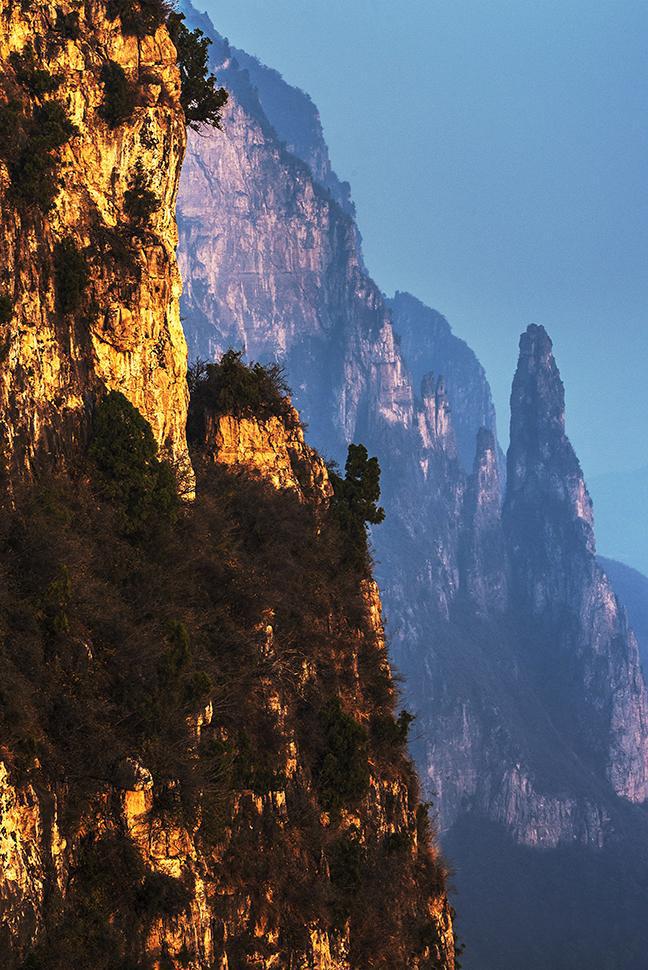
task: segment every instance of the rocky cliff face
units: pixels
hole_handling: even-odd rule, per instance
[[[468,481],[464,503],[464,530],[460,550],[464,588],[469,599],[483,616],[505,611],[508,605],[508,586],[509,582],[504,535],[501,518],[502,490],[499,473],[497,443],[492,431],[482,427],[479,432],[473,472]]]
[[[175,200],[185,141],[175,50],[164,28],[140,39],[124,35],[119,19],[108,19],[104,2],[65,8],[44,0],[29,4],[4,1],[0,5],[0,55],[4,67],[0,87],[4,146],[0,153],[0,259],[5,269],[0,285],[3,307],[0,334],[3,362],[0,384],[4,461],[19,470],[44,453],[61,452],[85,435],[94,400],[107,388],[123,391],[149,420],[159,443],[178,461],[186,462],[186,347],[178,312],[180,285],[176,264]],[[136,92],[131,114],[114,128],[104,119],[105,69],[116,64]],[[150,192],[151,210],[144,217],[134,211],[128,192]]]
[[[426,306],[410,294],[398,291],[388,302],[395,329],[399,336],[401,350],[417,387],[432,363],[441,368],[452,413],[452,422],[460,459],[465,472],[471,472],[475,455],[475,438],[479,429],[483,427],[491,431],[497,440],[495,411],[486,375],[475,354],[465,342],[454,335],[447,320],[438,312]]]
[[[67,540],[86,561],[82,591],[73,572],[67,596],[75,605],[75,620],[58,624],[55,640],[43,631],[43,659],[36,647],[31,672],[19,671],[24,643],[3,659],[19,715],[3,726],[3,761],[0,766],[0,838],[2,919],[0,936],[7,968],[20,967],[29,954],[39,967],[59,968],[84,959],[103,967],[125,957],[141,966],[242,968],[288,966],[335,970],[375,967],[454,970],[454,938],[442,864],[431,841],[426,809],[418,799],[416,776],[403,750],[404,736],[393,713],[395,693],[386,652],[377,584],[338,561],[342,546],[328,506],[332,490],[326,469],[294,422],[223,415],[207,419],[205,447],[195,452],[199,491],[180,535],[166,537],[154,553],[170,565],[161,575],[149,550],[129,549],[135,564],[126,595],[110,577],[126,549],[108,533],[95,497],[82,516],[94,515],[91,531],[76,528]],[[120,626],[143,595],[159,615],[138,623],[136,655],[112,644],[108,622]],[[67,685],[35,699],[26,684],[59,665]],[[98,591],[110,602],[110,618],[87,609]],[[61,703],[74,746],[58,735]],[[27,723],[36,734],[37,758],[22,732]],[[76,507],[84,503],[83,492],[75,491]]]
[[[221,46],[220,76],[233,94],[225,118],[223,138],[206,135],[190,139],[179,207],[180,259],[185,284],[184,307],[192,355],[212,357],[229,346],[245,346],[251,358],[268,359],[279,353],[289,362],[289,372],[302,375],[294,389],[296,402],[322,446],[332,451],[355,423],[370,394],[379,396],[384,410],[411,408],[411,390],[404,388],[387,314],[376,286],[363,275],[356,250],[354,225],[325,189],[316,183],[303,163],[283,150],[265,118],[246,74],[237,68],[230,51]],[[357,322],[352,331],[344,326],[350,306]],[[330,374],[336,386],[332,393]]]
[[[225,415],[209,417],[207,424],[208,456],[220,463],[270,481],[274,487],[294,491],[302,500],[323,501],[331,498],[332,489],[325,464],[317,452],[305,443],[303,431],[297,413],[293,408],[292,421],[287,425],[285,420],[274,416],[263,419]]]
[[[626,616],[595,557],[592,508],[580,466],[565,433],[564,392],[548,336],[542,327],[530,326],[520,341],[520,358],[511,396],[511,441],[508,454],[508,485],[504,513],[517,609],[530,617],[551,649],[546,659],[553,676],[570,684],[570,717],[578,718],[573,730],[583,761],[605,773],[618,795],[641,803],[648,798],[648,714],[647,697],[634,636],[628,629]]]
[[[627,610],[630,624],[638,639],[644,674],[648,669],[648,578],[640,572],[627,566],[623,563],[598,556],[599,564],[612,583],[613,588],[618,594],[622,603]]]
[[[376,539],[382,564],[401,555],[391,548],[406,539],[418,546],[415,572],[444,615],[459,586],[456,540],[464,486],[451,415],[454,400],[442,376],[415,381],[404,358],[388,305],[364,268],[356,226],[348,213],[302,160],[326,149],[309,131],[310,154],[292,155],[285,146],[290,134],[274,93],[277,77],[258,66],[243,70],[244,58],[225,43],[206,19],[189,12],[190,22],[200,24],[214,39],[214,67],[232,95],[223,138],[191,138],[179,197],[180,259],[185,285],[183,311],[192,355],[212,357],[231,345],[244,346],[251,358],[283,360],[293,386],[294,398],[321,450],[341,460],[348,440],[362,440],[382,456],[384,489],[393,512],[391,525]],[[483,373],[468,351],[466,362],[449,367],[457,400],[466,392],[465,383],[483,381]],[[406,589],[411,577],[390,581],[387,566],[380,573],[390,615],[396,623],[408,604],[391,605],[391,590]],[[442,341],[445,350],[433,360],[437,375],[443,374],[459,344],[446,327]],[[472,420],[473,443],[483,416],[477,412],[464,423],[464,439]],[[411,642],[409,623],[403,639]],[[484,400],[491,399],[484,381]]]
[[[0,503],[0,947],[7,970],[27,966],[53,970],[78,967],[269,968],[454,970],[454,937],[444,872],[405,746],[408,721],[398,718],[377,587],[366,569],[348,564],[326,465],[305,440],[296,411],[284,400],[279,414],[208,413],[194,454],[199,486],[191,507],[155,508],[140,531],[125,528],[123,480],[106,489],[85,443],[96,401],[109,389],[122,391],[148,421],[161,452],[188,468],[186,350],[179,323],[174,201],[185,136],[175,51],[163,26],[149,34],[141,17],[126,33],[116,3],[0,2],[0,48],[5,68],[0,86],[2,229],[4,264],[16,267],[1,280],[0,320],[5,355],[0,406],[6,462],[13,474],[13,501]],[[386,416],[403,413],[412,424],[412,401],[377,289],[369,285],[361,306],[378,307],[376,330],[362,344],[369,380],[349,394],[335,421],[350,422],[370,393]],[[126,431],[115,449],[127,470],[138,467],[140,420],[122,408]],[[305,196],[340,221],[335,232],[355,231],[326,191]],[[268,263],[257,278],[271,292],[277,281]],[[268,325],[259,313],[253,328],[261,345]],[[344,283],[343,300],[360,279],[358,274]],[[331,174],[330,189],[345,195]]]

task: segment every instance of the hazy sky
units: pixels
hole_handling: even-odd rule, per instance
[[[310,93],[319,108],[337,174],[351,181],[369,269],[384,291],[409,290],[447,315],[456,333],[469,341],[485,366],[495,394],[502,440],[507,438],[509,393],[520,331],[530,322],[543,323],[552,336],[567,392],[569,432],[590,477],[615,467],[632,469],[648,462],[648,3],[644,0],[272,0],[197,0],[196,7],[207,7],[217,28],[231,40],[282,72],[287,79]]]

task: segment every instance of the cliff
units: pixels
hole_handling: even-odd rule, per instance
[[[185,134],[176,57],[159,3],[127,5],[116,1],[65,8],[45,2],[0,5],[0,42],[4,65],[0,100],[3,257],[17,272],[3,278],[0,307],[6,356],[0,411],[11,487],[0,504],[0,947],[7,970],[134,967],[359,969],[369,967],[453,970],[455,944],[445,874],[406,746],[409,718],[401,713],[386,651],[380,600],[364,545],[349,562],[349,543],[365,537],[363,520],[349,536],[326,464],[309,444],[277,371],[240,364],[193,373],[189,416],[185,345],[179,325],[174,204]],[[187,416],[197,485],[193,503],[180,501],[188,470]],[[393,338],[387,326],[378,337],[393,354]]]
[[[468,351],[463,363],[461,342],[444,332],[444,350],[432,361],[437,378],[430,394],[430,381],[416,381],[404,356],[389,306],[364,267],[357,228],[348,211],[304,160],[324,156],[325,146],[309,125],[299,156],[288,151],[289,130],[278,106],[276,74],[252,62],[220,37],[208,20],[187,8],[190,23],[199,24],[214,40],[212,65],[231,92],[224,137],[191,137],[179,196],[180,261],[185,282],[183,309],[191,355],[214,358],[229,346],[244,347],[251,358],[284,362],[296,404],[320,450],[340,460],[350,440],[361,440],[381,456],[385,497],[392,512],[387,526],[376,537],[381,582],[392,623],[392,642],[427,639],[423,621],[403,624],[402,637],[399,620],[410,609],[399,593],[420,580],[444,616],[459,587],[457,552],[458,521],[464,486],[453,426],[453,398],[468,393],[467,384],[484,383],[484,400],[490,400],[483,373]],[[392,562],[401,563],[403,542],[408,543],[407,567],[416,572],[392,581]],[[482,418],[481,412],[461,425],[464,445],[472,422],[473,446]],[[293,89],[288,102],[300,101],[306,115],[311,102]],[[441,377],[447,370],[453,374],[452,389]],[[417,548],[414,561],[409,554],[412,544]]]
[[[407,723],[395,715],[396,694],[386,653],[378,591],[368,574],[348,564],[325,465],[307,446],[295,421],[208,413],[204,441],[193,441],[198,496],[178,521],[136,540],[124,533],[115,509],[82,479],[58,478],[39,488],[2,521],[3,555],[19,529],[21,538],[5,574],[12,592],[2,604],[12,647],[4,655],[1,797],[2,910],[1,939],[7,967],[20,967],[28,954],[38,967],[111,966],[127,960],[140,966],[207,967],[310,966],[330,970],[376,967],[454,968],[454,939],[442,864],[432,841],[426,807],[419,800],[417,778],[404,750]],[[45,560],[25,566],[36,546],[44,546]]]
[[[158,443],[178,462],[186,463],[186,347],[179,316],[180,281],[174,256],[177,238],[174,208],[185,141],[176,53],[164,27],[142,37],[124,34],[119,18],[108,19],[105,3],[84,4],[67,12],[52,2],[22,3],[0,2],[0,56],[4,65],[0,85],[0,125],[4,133],[0,156],[0,261],[2,265],[0,331],[3,364],[0,380],[4,464],[18,471],[46,455],[63,454],[86,436],[94,401],[107,389],[122,390],[149,420]],[[108,70],[126,84],[128,111],[116,118],[106,113]]]
[[[504,515],[519,611],[532,616],[552,652],[546,657],[555,678],[571,680],[570,717],[577,717],[576,738],[582,760],[607,775],[617,794],[639,803],[648,799],[648,715],[647,696],[634,636],[628,629],[627,618],[595,557],[592,506],[577,458],[565,434],[564,392],[548,336],[542,327],[530,326],[520,340],[520,357],[511,395],[511,441],[508,454],[508,484]]]
[[[419,386],[432,363],[441,368],[452,411],[452,421],[459,455],[465,472],[471,472],[474,460],[476,435],[481,427],[488,428],[497,439],[495,410],[484,370],[471,348],[453,333],[447,320],[441,314],[425,305],[409,293],[398,292],[388,302],[395,329],[399,336],[401,351],[411,372],[415,386]]]
[[[610,580],[621,601],[628,612],[628,618],[631,627],[637,636],[644,673],[648,670],[648,577],[623,563],[599,556],[597,561]]]

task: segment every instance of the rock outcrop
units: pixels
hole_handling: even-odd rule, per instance
[[[210,444],[207,452],[215,461],[270,481],[274,487],[295,491],[302,499],[325,500],[333,494],[325,463],[316,452],[305,443],[303,431],[296,412],[293,412],[293,420],[287,428],[286,421],[274,416],[261,420],[254,418],[226,415],[210,418],[207,430],[207,437]]]
[[[496,614],[506,610],[508,603],[508,574],[504,535],[501,518],[502,492],[498,464],[497,444],[493,433],[485,428],[481,428],[478,437],[473,472],[468,481],[464,503],[464,533],[461,544],[462,575],[465,590],[470,600],[482,615]]]
[[[85,436],[94,401],[107,389],[121,390],[149,420],[157,441],[174,460],[186,464],[186,347],[179,316],[180,281],[176,263],[175,199],[185,146],[185,127],[179,101],[180,83],[175,50],[165,29],[141,38],[124,35],[119,19],[108,19],[105,3],[74,5],[69,11],[52,2],[18,3],[5,0],[0,4],[0,55],[3,65],[0,96],[4,134],[0,158],[0,261],[5,271],[0,283],[3,308],[0,330],[3,364],[0,379],[1,438],[5,464],[18,472],[43,455],[63,454]],[[135,90],[131,114],[113,126],[105,118],[106,70],[112,66]],[[54,180],[53,200],[36,198]],[[149,203],[145,212],[136,211],[136,199]]]
[[[508,455],[508,484],[504,512],[516,608],[520,615],[529,617],[549,651],[544,658],[555,679],[570,684],[569,718],[574,720],[572,732],[582,760],[607,776],[618,795],[640,803],[648,800],[648,699],[634,636],[628,628],[627,618],[595,557],[592,506],[578,460],[565,433],[564,392],[548,336],[543,327],[530,326],[520,340],[520,358],[513,385],[511,401],[511,440]],[[565,713],[556,709],[554,719],[564,719]]]
[[[420,383],[431,365],[442,369],[448,399],[452,412],[452,424],[460,460],[465,471],[470,473],[475,453],[475,438],[479,428],[484,427],[492,432],[497,443],[495,411],[488,382],[483,368],[471,348],[454,334],[446,318],[407,292],[398,292],[388,302],[395,329],[399,337],[401,351],[416,386]],[[503,464],[498,445],[498,464]]]

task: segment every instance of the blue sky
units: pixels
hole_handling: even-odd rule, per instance
[[[567,391],[569,432],[588,476],[648,464],[648,4],[643,0],[367,0],[200,0],[195,5],[206,6],[218,30],[310,93],[320,110],[335,169],[351,182],[370,271],[384,291],[409,290],[447,315],[456,333],[468,340],[484,363],[495,394],[502,440],[507,438],[508,399],[520,332],[531,322],[543,323],[551,334]]]

